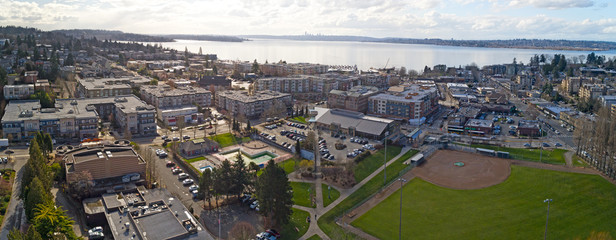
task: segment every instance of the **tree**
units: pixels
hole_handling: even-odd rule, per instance
[[[213,184],[214,186],[213,180],[212,171],[208,169],[206,169],[202,174],[199,180],[199,188],[198,197],[204,201],[208,201],[209,206],[211,207],[212,190]]]
[[[47,203],[38,205],[35,210],[35,216],[32,221],[34,226],[39,233],[46,238],[50,238],[53,237],[54,233],[59,233],[64,234],[67,239],[77,239],[74,232],[73,233],[72,224],[74,223],[66,214],[64,210],[60,207],[56,207],[52,201]]]
[[[256,185],[256,196],[259,201],[260,209],[263,215],[272,219],[275,225],[281,226],[287,223],[292,213],[293,198],[292,190],[287,175],[282,167],[278,166],[273,160],[269,160],[262,174],[258,177]]]
[[[71,66],[75,65],[74,57],[73,57],[72,53],[69,53],[65,61],[64,62],[64,66]]]
[[[248,169],[246,168],[246,164],[243,158],[241,153],[238,153],[238,156],[232,167],[232,174],[231,178],[233,179],[233,184],[231,188],[231,193],[236,195],[239,199],[240,196],[249,185],[250,187],[250,179],[248,173]]]
[[[302,155],[301,154],[301,144],[299,140],[299,138],[296,142],[295,147],[295,154],[298,156]]]
[[[258,74],[260,69],[259,70],[259,65],[256,59],[255,59],[252,65],[252,73]]]
[[[250,120],[247,120],[247,122],[246,131],[250,133],[252,129],[250,122]]]
[[[28,193],[25,199],[24,204],[24,209],[26,213],[27,218],[31,220],[35,217],[35,210],[36,206],[40,204],[44,204],[49,202],[53,203],[53,201],[49,191],[45,189],[42,182],[36,176],[29,185],[28,189]]]
[[[399,70],[398,74],[403,77],[407,76],[407,69],[405,67],[401,67]]]
[[[92,188],[94,185],[93,178],[90,172],[88,171],[79,171],[81,172],[77,172],[72,176],[74,177],[70,184],[70,189],[80,197],[83,198],[88,197]]]

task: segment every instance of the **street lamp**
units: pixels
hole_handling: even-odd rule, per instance
[[[402,186],[404,182],[406,182],[408,181],[402,178],[399,178],[398,180],[400,183],[400,198],[399,215],[399,240],[401,240],[401,236],[402,220]]]
[[[389,132],[385,132],[384,145],[385,145],[384,150],[385,148],[384,159],[384,170],[383,168],[384,176],[384,185],[388,184],[387,183],[386,169],[387,157],[387,144]]]
[[[332,186],[328,185],[328,199],[331,199],[331,187]]]
[[[548,239],[547,238],[547,234],[548,224],[549,216],[550,202],[554,201],[551,199],[545,199],[544,202],[545,203],[547,202],[548,203],[547,207],[547,211],[546,222],[544,234],[544,240]]]

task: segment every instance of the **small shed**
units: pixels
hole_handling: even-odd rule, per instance
[[[420,153],[419,153],[415,155],[410,159],[411,160],[405,162],[406,165],[411,164],[416,167],[423,163],[424,159],[424,155]]]

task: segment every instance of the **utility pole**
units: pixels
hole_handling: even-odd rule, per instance
[[[544,240],[548,239],[547,238],[547,233],[549,217],[550,202],[554,201],[551,199],[545,199],[544,202],[545,203],[547,202],[548,203],[547,207],[547,211],[546,222],[544,234]]]
[[[383,168],[384,176],[384,185],[388,184],[387,183],[386,169],[387,157],[387,144],[389,132],[386,132],[385,135],[385,140],[384,146],[385,144],[384,163],[384,170]]]
[[[400,183],[400,197],[399,214],[399,240],[401,240],[401,236],[402,222],[402,187],[403,183],[407,181],[407,180],[400,178],[398,180]]]

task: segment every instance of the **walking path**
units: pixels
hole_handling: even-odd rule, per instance
[[[572,157],[574,153],[574,151],[571,150],[567,151],[564,155],[564,156],[566,164],[566,166],[572,167],[573,165]]]
[[[556,165],[544,163],[528,161],[524,160],[518,160],[512,159],[511,162],[514,165],[536,168],[541,169],[545,169],[564,172],[580,173],[585,174],[593,174],[600,175],[600,173],[596,170],[592,168],[571,167],[563,165]]]
[[[300,239],[301,240],[306,239],[316,234],[323,239],[330,239],[318,226],[317,222],[318,218],[326,213],[332,209],[353,193],[363,186],[375,176],[379,174],[385,167],[385,166],[381,166],[367,177],[353,187],[349,189],[340,189],[340,197],[326,207],[323,207],[323,201],[321,185],[322,183],[322,179],[317,177],[316,181],[305,181],[308,182],[315,182],[317,195],[316,196],[317,208],[308,208],[300,206],[292,206],[305,211],[308,211],[311,215],[311,217],[314,213],[317,217],[311,221],[310,226],[308,230]],[[410,147],[404,147],[399,154],[386,163],[386,166],[388,166],[393,163],[397,160],[403,155],[407,152],[413,148]],[[320,166],[320,161],[318,161],[316,166]],[[291,179],[294,181],[295,179]]]

